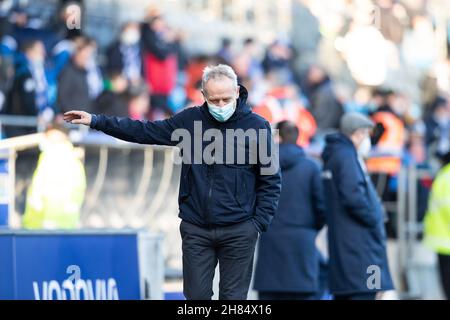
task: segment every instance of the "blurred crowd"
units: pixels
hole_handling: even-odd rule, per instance
[[[184,48],[184,43],[189,40],[183,31],[171,29],[162,13],[155,8],[149,9],[143,22],[130,21],[123,24],[115,41],[106,48],[99,48],[95,40],[83,33],[83,29],[68,29],[66,23],[72,4],[62,6],[55,22],[42,25],[13,5],[7,6],[11,1],[2,1],[0,33],[0,106],[2,114],[39,116],[44,123],[75,107],[90,112],[153,120],[168,117],[184,108],[204,103],[199,87],[202,69],[207,65],[220,62],[233,66],[240,79],[240,83],[250,90],[249,100],[255,111],[273,123],[291,119],[300,129],[299,145],[320,148],[323,135],[337,128],[341,115],[348,111],[359,111],[372,116],[378,124],[373,142],[378,153],[403,154],[407,160],[423,164],[450,151],[449,60],[438,61],[433,25],[433,18],[422,13],[409,12],[396,1],[378,1],[376,22],[359,9],[332,29],[328,27],[323,33],[335,31],[334,46],[342,71],[336,76],[335,68],[329,68],[320,59],[300,66],[296,62],[312,50],[320,56],[320,48],[295,48],[289,40],[281,37],[266,45],[251,37],[239,42],[226,37],[215,54],[189,55]],[[414,83],[420,90],[412,95],[408,91],[408,85],[394,85],[406,69],[411,76],[405,81]],[[372,169],[392,172],[398,169],[398,163],[391,163],[389,168],[379,168],[380,162],[371,164]],[[3,135],[12,136],[27,133],[25,129],[5,128]],[[350,80],[342,77],[347,72],[351,75]],[[313,7],[305,9],[312,15]]]
[[[223,38],[216,53],[191,55],[184,49],[189,37],[185,31],[172,29],[164,16],[157,8],[148,9],[143,22],[131,21],[123,24],[117,37],[107,48],[99,48],[95,40],[83,33],[83,28],[68,29],[67,22],[75,4],[62,4],[51,23],[43,24],[10,1],[0,1],[0,109],[2,114],[38,116],[40,123],[50,123],[64,112],[74,108],[96,113],[152,120],[163,119],[191,106],[200,105],[204,102],[200,87],[202,70],[209,64],[222,63],[230,65],[235,69],[240,81],[250,92],[249,101],[254,111],[267,119],[273,124],[286,120],[296,123],[300,133],[297,142],[310,153],[319,155],[323,147],[325,135],[338,129],[339,119],[347,111],[357,111],[371,116],[377,124],[372,135],[372,152],[367,164],[370,171],[390,176],[387,191],[395,191],[397,174],[402,164],[413,164],[431,169],[434,174],[441,167],[441,160],[450,152],[450,59],[439,56],[434,17],[425,10],[413,11],[396,1],[380,0],[376,1],[358,1],[332,19],[315,7],[315,2],[304,1],[304,14],[319,21],[304,26],[311,35],[316,27],[318,36],[308,40],[310,45],[296,45],[296,31],[292,32],[292,41],[281,36],[266,44],[259,41],[256,34],[243,40]],[[8,137],[30,133],[33,129],[3,126],[1,135]],[[331,38],[333,45],[331,50],[327,45]]]
[[[158,120],[167,118],[187,108],[204,104],[200,79],[206,66],[220,63],[232,66],[238,76],[239,83],[249,89],[248,101],[255,112],[268,120],[273,126],[288,121],[297,127],[296,143],[309,154],[319,158],[325,144],[325,135],[338,131],[342,115],[355,111],[369,116],[376,125],[371,133],[371,150],[366,159],[366,166],[383,201],[397,201],[399,170],[406,165],[428,170],[429,174],[420,178],[417,187],[418,220],[423,221],[433,178],[442,167],[450,162],[450,22],[446,26],[446,37],[439,37],[442,27],[425,5],[414,9],[394,0],[327,1],[335,4],[336,8],[327,10],[320,6],[326,1],[299,1],[299,24],[294,21],[291,38],[280,36],[267,43],[261,41],[257,32],[246,38],[221,37],[216,52],[188,52],[186,44],[193,35],[170,26],[166,14],[155,8],[147,9],[144,20],[124,22],[115,40],[106,47],[100,47],[94,38],[84,33],[84,28],[68,28],[67,21],[79,4],[61,2],[56,14],[44,24],[38,13],[33,16],[14,1],[0,0],[0,111],[1,115],[35,116],[57,147],[46,149],[29,193],[24,225],[28,227],[40,226],[31,218],[34,212],[42,209],[38,199],[43,188],[39,183],[59,186],[66,171],[79,173],[70,200],[73,205],[66,211],[74,215],[68,227],[76,225],[86,186],[81,162],[56,159],[66,165],[58,175],[53,162],[44,162],[48,155],[60,155],[69,148],[68,134],[56,124],[64,112],[74,109],[141,120]],[[36,128],[1,125],[1,139],[36,132]],[[396,226],[388,223],[388,236],[396,236]],[[388,212],[389,219],[396,213]]]

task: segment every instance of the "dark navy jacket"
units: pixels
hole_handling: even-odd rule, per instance
[[[316,235],[323,225],[325,218],[323,192],[320,168],[314,161],[306,157],[302,148],[294,144],[280,144],[279,149],[281,170],[283,183],[277,212],[267,232],[260,237],[254,283],[254,288],[259,291],[274,292],[318,292],[319,268],[319,255],[315,245]]]
[[[281,186],[278,158],[271,163],[275,170],[270,174],[261,174],[261,169],[270,166],[259,154],[272,156],[272,150],[270,142],[271,132],[269,123],[261,117],[253,113],[246,102],[248,94],[246,89],[241,86],[237,107],[235,112],[229,120],[223,123],[216,121],[209,112],[206,103],[199,107],[188,108],[169,119],[160,121],[137,121],[127,118],[109,117],[102,115],[92,115],[91,127],[123,140],[145,144],[169,145],[174,146],[185,140],[184,133],[192,138],[190,147],[184,146],[182,152],[184,158],[190,157],[192,164],[188,164],[183,160],[180,185],[179,198],[180,218],[194,224],[204,227],[223,226],[245,221],[252,218],[259,231],[265,231],[270,223],[277,207]],[[246,153],[245,162],[241,164],[235,161],[226,161],[225,154],[229,148],[224,148],[224,154],[215,154],[214,163],[208,164],[203,161],[199,163],[195,163],[195,155],[201,155],[205,152],[211,153],[211,139],[200,139],[207,129],[210,134],[218,130],[222,133],[224,146],[232,140],[227,139],[226,129],[255,129],[257,134],[254,138],[245,139],[245,143],[234,143],[234,159],[236,160],[240,150]],[[250,150],[256,150],[253,146],[259,149],[256,161],[250,161]],[[261,151],[264,140],[267,147],[268,152]],[[172,139],[172,133],[179,138]],[[265,133],[264,137],[260,138],[260,133]]]
[[[363,170],[359,162],[357,152],[351,140],[342,134],[338,133],[327,136],[325,149],[322,156],[324,161],[324,188],[326,196],[326,202],[329,250],[330,289],[333,294],[348,294],[390,290],[393,286],[388,266],[386,250],[386,238],[383,209],[380,200],[370,179]],[[377,288],[376,276],[380,286]]]

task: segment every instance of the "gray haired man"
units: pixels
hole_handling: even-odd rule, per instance
[[[184,291],[186,299],[212,299],[212,283],[217,262],[220,270],[219,299],[246,299],[252,273],[254,249],[259,233],[266,230],[277,208],[281,185],[281,181],[275,149],[273,148],[270,125],[266,120],[253,113],[246,102],[248,93],[244,87],[238,85],[236,75],[230,66],[219,65],[205,68],[202,80],[202,90],[206,102],[201,106],[187,109],[164,121],[137,121],[126,118],[109,117],[102,115],[93,115],[80,111],[69,111],[64,116],[66,121],[87,125],[92,128],[121,139],[136,143],[181,146],[183,159],[179,195],[179,216],[182,220],[180,230],[182,238]],[[180,136],[184,140],[179,144]]]

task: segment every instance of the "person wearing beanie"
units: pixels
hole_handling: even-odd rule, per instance
[[[344,115],[340,122],[340,132],[331,134],[326,137],[326,145],[322,156],[324,163],[323,179],[327,217],[329,250],[330,290],[336,300],[374,300],[378,292],[392,290],[393,285],[389,270],[386,249],[386,234],[384,224],[384,211],[380,200],[371,181],[366,172],[362,159],[368,156],[371,148],[370,134],[374,124],[369,118],[361,114],[352,112]]]

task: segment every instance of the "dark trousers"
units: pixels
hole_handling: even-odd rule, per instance
[[[370,293],[372,292],[368,292],[364,293],[358,293],[342,295],[334,295],[334,300],[375,300],[376,296],[376,292]]]
[[[294,292],[293,292],[258,292],[259,300],[319,300],[320,298],[317,293]]]
[[[438,257],[439,267],[442,286],[447,300],[450,300],[450,255],[445,255],[439,254]]]
[[[258,232],[252,220],[233,225],[224,227],[204,228],[182,221],[180,227],[180,231],[182,239],[184,296],[189,300],[210,300],[213,294],[212,285],[216,266],[219,262],[220,279],[219,286],[219,300],[246,300],[252,274],[255,245],[258,238]]]

